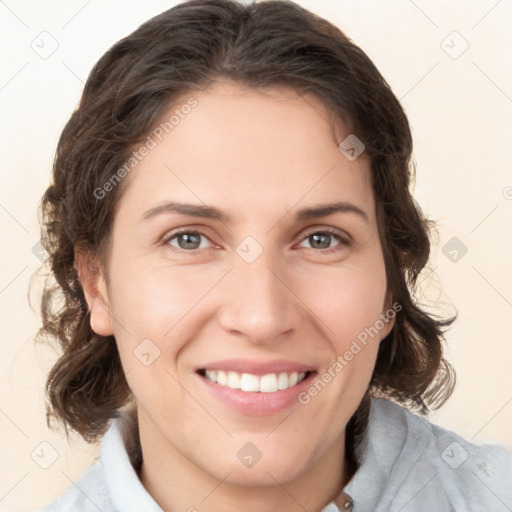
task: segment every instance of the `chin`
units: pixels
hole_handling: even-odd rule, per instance
[[[300,477],[304,469],[300,466],[289,464],[285,467],[281,465],[268,465],[264,466],[261,460],[257,466],[250,468],[232,468],[231,473],[225,480],[226,483],[240,487],[252,488],[273,487],[277,484],[284,485]]]
[[[234,457],[224,458],[220,465],[213,467],[203,467],[209,473],[217,479],[229,484],[247,488],[258,487],[274,486],[278,483],[282,485],[297,479],[311,467],[311,458],[305,457],[304,450],[299,448],[292,451],[268,447],[259,450],[249,443],[244,443],[241,448],[232,451]],[[218,461],[221,458],[219,453]]]

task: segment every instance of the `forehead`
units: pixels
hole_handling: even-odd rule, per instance
[[[229,82],[219,82],[205,90],[192,90],[184,94],[169,107],[149,135],[152,148],[128,176],[127,191],[124,201],[129,201],[136,196],[138,204],[179,199],[206,203],[242,211],[251,207],[268,209],[273,205],[284,205],[289,209],[299,202],[313,203],[357,200],[364,206],[373,205],[373,198],[369,162],[364,153],[354,161],[349,160],[337,147],[349,134],[344,123],[334,117],[325,104],[313,95],[301,95],[288,87],[260,90],[251,89]]]

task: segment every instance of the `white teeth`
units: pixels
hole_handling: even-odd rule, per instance
[[[222,386],[228,387],[235,390],[239,389],[246,392],[260,392],[271,393],[280,390],[284,390],[294,386],[305,378],[305,373],[292,372],[290,373],[282,372],[278,374],[272,373],[259,377],[255,375],[246,373],[241,374],[237,372],[229,371],[229,372],[213,370],[205,370],[205,377],[209,380]]]
[[[217,383],[223,386],[226,386],[227,384],[227,376],[225,372],[223,371],[218,371],[217,374]]]
[[[240,389],[241,387],[241,380],[239,374],[235,372],[228,372],[227,385],[229,387],[233,389]]]
[[[280,373],[277,379],[277,388],[280,390],[284,390],[288,388],[289,386],[289,381],[288,374],[283,372],[284,373]]]
[[[241,375],[241,380],[240,382],[242,391],[250,392],[254,392],[259,391],[259,381],[257,376],[250,374],[245,373]]]
[[[262,392],[274,392],[278,390],[277,383],[277,378],[276,374],[268,374],[263,376],[262,376],[260,380],[260,386],[259,390]]]
[[[206,370],[206,377],[211,381],[216,383],[217,381],[217,372],[215,371],[210,370]]]

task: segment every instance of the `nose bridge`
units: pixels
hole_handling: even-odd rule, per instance
[[[224,329],[237,332],[243,334],[255,343],[272,343],[282,334],[298,327],[301,317],[298,303],[286,285],[286,278],[283,269],[272,250],[264,250],[253,260],[244,258],[244,256],[235,255],[234,267],[225,284],[221,317],[221,323]]]

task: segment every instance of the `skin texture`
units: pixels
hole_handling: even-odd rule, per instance
[[[365,329],[373,325],[386,310],[386,277],[376,219],[369,164],[364,154],[352,162],[336,146],[348,135],[340,121],[333,131],[326,107],[313,97],[301,97],[288,87],[257,92],[229,82],[218,82],[212,87],[186,95],[169,112],[193,96],[198,104],[133,170],[117,209],[106,273],[86,263],[87,256],[79,256],[79,267],[91,312],[91,326],[98,334],[115,336],[126,377],[137,402],[143,460],[140,476],[144,485],[164,510],[230,511],[243,509],[249,511],[320,510],[343,489],[345,426],[359,404],[371,378],[380,341],[391,331],[392,320],[306,406],[296,402],[285,410],[272,415],[254,416],[240,413],[214,397],[195,370],[214,361],[238,357],[259,361],[285,359],[313,366],[321,376]],[[143,221],[144,213],[168,201],[214,206],[230,216],[229,222],[166,212]],[[313,219],[297,220],[295,214],[299,209],[341,201],[351,202],[366,213],[367,220],[354,213],[337,213]],[[247,236],[252,236],[264,251],[250,264],[235,251]],[[159,348],[160,355],[147,367],[133,353],[145,338]],[[258,463],[248,469],[235,455],[249,441],[263,454]],[[180,247],[180,238],[171,236],[180,228],[204,234],[195,250]],[[350,243],[327,237],[327,249],[316,247],[310,235],[331,228]]]

